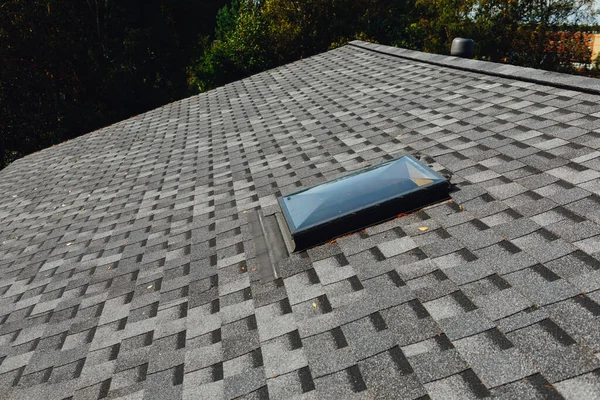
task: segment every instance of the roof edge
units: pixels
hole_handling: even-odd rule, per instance
[[[356,40],[348,43],[348,45],[383,54],[415,61],[466,71],[544,85],[597,95],[600,95],[600,79],[567,74],[511,65],[444,55],[428,53]]]

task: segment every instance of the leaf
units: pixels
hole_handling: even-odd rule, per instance
[[[423,227],[419,227],[418,229],[423,232],[428,231],[429,229],[428,227],[424,226]]]

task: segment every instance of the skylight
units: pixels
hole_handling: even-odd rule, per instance
[[[376,166],[361,170],[346,176],[278,198],[288,227],[295,244],[295,250],[300,250],[326,242],[342,235],[354,232],[380,222],[393,218],[397,215],[420,209],[428,205],[448,198],[449,181],[410,155],[399,158]]]

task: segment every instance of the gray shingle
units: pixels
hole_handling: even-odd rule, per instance
[[[486,385],[488,387],[495,387],[521,379],[531,375],[537,372],[532,363],[518,350],[513,345],[502,333],[495,329],[493,329],[482,333],[453,342],[460,353]]]
[[[391,399],[400,396],[404,398],[417,398],[426,394],[426,391],[422,384],[412,372],[401,351],[397,346],[388,351],[378,354],[359,363],[363,378],[368,388],[371,395],[376,398]]]
[[[526,354],[545,377],[551,382],[555,382],[574,377],[598,368],[600,361],[587,349],[579,345],[564,331],[550,319],[546,319],[534,325],[510,333],[506,336]],[[533,331],[539,333],[534,337],[528,334]]]
[[[593,398],[600,393],[600,380],[597,373],[589,373],[577,377],[559,382],[554,385],[560,394],[566,399],[572,399]]]

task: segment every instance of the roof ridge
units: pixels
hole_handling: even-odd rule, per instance
[[[479,60],[468,59],[445,55],[429,53],[367,42],[356,40],[348,43],[348,45],[379,53],[401,58],[464,71],[479,73],[492,76],[539,84],[591,94],[600,95],[600,79],[568,74],[525,67]]]

